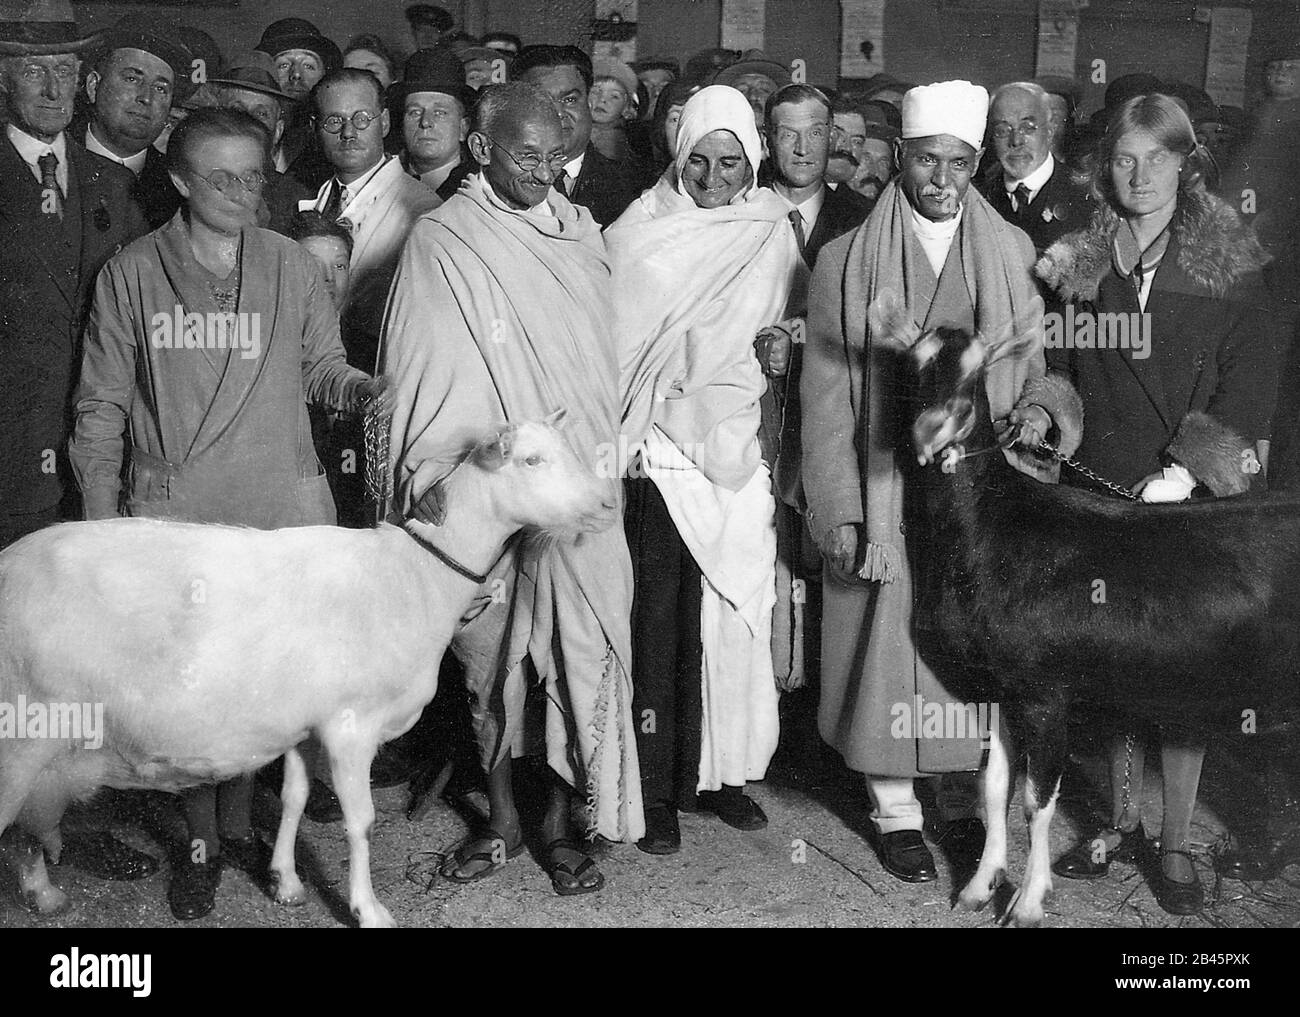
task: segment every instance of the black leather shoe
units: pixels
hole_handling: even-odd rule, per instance
[[[675,807],[668,803],[656,802],[645,809],[646,835],[636,843],[639,850],[652,855],[666,855],[678,852],[681,846],[681,835]]]
[[[216,892],[220,879],[222,864],[220,858],[215,858],[199,863],[193,861],[187,852],[178,856],[173,865],[172,878],[168,888],[167,897],[173,916],[181,922],[204,917],[214,909]]]
[[[1217,874],[1224,878],[1245,881],[1264,881],[1277,878],[1286,866],[1287,862],[1286,854],[1276,845],[1241,845],[1235,850],[1230,850],[1214,857],[1214,868]]]
[[[1081,841],[1057,860],[1052,867],[1053,873],[1065,878],[1091,880],[1107,876],[1111,861],[1134,863],[1141,861],[1145,851],[1146,837],[1143,825],[1139,823],[1133,831],[1120,831],[1120,843],[1108,851],[1104,850],[1104,834],[1117,828],[1109,828]]]
[[[1184,882],[1173,880],[1166,875],[1158,860],[1154,864],[1154,873],[1150,882],[1158,904],[1167,913],[1180,916],[1192,915],[1200,912],[1204,906],[1204,889],[1195,870],[1195,860],[1189,852],[1163,848],[1160,853],[1161,860],[1166,855],[1180,855],[1186,857],[1193,866],[1193,878],[1191,882]]]
[[[883,866],[888,873],[905,882],[918,883],[934,881],[937,877],[937,872],[932,854],[924,842],[921,833],[915,830],[902,830],[879,835],[880,857]]]
[[[73,867],[101,879],[117,881],[132,881],[148,878],[159,869],[159,862],[150,855],[139,851],[117,840],[106,831],[72,833],[65,836],[59,864]]]
[[[738,787],[724,786],[722,790],[701,792],[697,797],[700,809],[715,814],[726,824],[743,831],[750,832],[765,828],[768,824],[768,820],[763,810],[750,798],[742,793]]]

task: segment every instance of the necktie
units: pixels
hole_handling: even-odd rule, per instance
[[[569,176],[567,170],[561,169],[554,179],[554,187],[567,198],[569,195],[569,190],[568,186],[569,180]]]
[[[1030,193],[1027,187],[1022,183],[1017,185],[1014,192],[1017,205],[1017,213],[1023,217],[1027,212],[1030,201]]]
[[[802,257],[805,251],[806,239],[803,224],[803,218],[798,209],[792,209],[788,217],[791,223],[794,233],[799,251]]]
[[[337,220],[341,211],[343,186],[335,178],[331,183],[331,188],[325,205],[322,211],[322,216],[328,220],[333,221]]]
[[[41,172],[41,181],[43,192],[43,210],[57,215],[61,221],[63,217],[63,196],[57,180],[58,157],[52,152],[48,152],[37,159],[38,165]]]

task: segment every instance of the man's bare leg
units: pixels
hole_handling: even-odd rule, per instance
[[[579,847],[579,836],[575,836],[570,809],[573,791],[565,781],[548,768],[549,787],[546,809],[541,828],[541,842],[544,846],[541,862],[551,879],[556,892],[565,895],[579,894],[599,889],[605,882],[593,859]]]
[[[464,881],[483,876],[504,865],[508,858],[517,852],[522,843],[522,830],[513,790],[513,774],[511,760],[508,755],[488,775],[489,816],[487,829],[475,832],[448,861],[448,867],[444,867],[444,873],[456,879]]]

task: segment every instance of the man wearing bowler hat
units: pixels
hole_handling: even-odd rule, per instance
[[[151,230],[168,221],[180,205],[180,197],[168,174],[165,156],[153,146],[167,124],[173,101],[191,88],[192,54],[177,40],[178,28],[153,15],[128,15],[101,36],[101,43],[92,54],[93,68],[86,77],[86,94],[91,103],[88,125],[75,133],[89,151],[127,167],[136,178],[133,194]]]
[[[265,174],[267,181],[262,192],[262,205],[258,214],[258,225],[285,235],[300,202],[311,198],[311,192],[295,179],[274,169],[271,164],[271,155],[281,140],[286,127],[288,112],[293,103],[292,98],[280,89],[271,57],[257,49],[232,56],[229,63],[219,76],[210,77],[208,82],[219,106],[243,110],[260,122],[268,131],[268,164]]]
[[[6,126],[0,136],[0,549],[44,526],[81,515],[71,496],[66,457],[71,395],[81,357],[81,335],[95,276],[105,260],[148,229],[131,195],[136,180],[128,169],[87,151],[68,134],[78,82],[79,56],[93,40],[79,39],[69,0],[0,0],[0,101]],[[62,860],[102,878],[138,880],[156,871],[157,861],[116,841],[105,832],[76,831],[66,822]],[[26,839],[18,845],[30,864],[40,864],[40,845]]]
[[[475,93],[465,82],[462,61],[445,49],[419,50],[407,61],[402,81],[389,87],[388,97],[391,114],[401,126],[403,145],[402,162],[407,172],[431,189],[444,201],[456,193],[462,182],[477,168],[464,145],[470,128]]]

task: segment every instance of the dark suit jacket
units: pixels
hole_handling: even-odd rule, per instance
[[[811,234],[806,238],[804,258],[810,270],[814,267],[817,255],[824,245],[861,224],[874,206],[874,202],[843,184],[835,189],[826,188],[824,202]]]
[[[1087,227],[1095,204],[1086,188],[1071,182],[1068,169],[1058,159],[1051,177],[1026,208],[1014,212],[1004,182],[1003,170],[999,167],[986,181],[981,189],[984,196],[1004,218],[1024,231],[1034,244],[1037,254],[1041,256],[1047,247],[1066,234]]]
[[[166,156],[150,145],[147,151],[145,166],[135,182],[133,194],[151,230],[159,227],[169,221],[181,205],[181,197],[171,180],[166,167]]]
[[[641,194],[643,181],[641,172],[632,161],[614,161],[605,156],[589,143],[587,147],[581,171],[569,194],[572,203],[585,206],[590,210],[595,220],[603,227],[613,222]]]
[[[149,231],[132,195],[136,177],[127,169],[88,152],[68,137],[68,189],[63,220],[42,211],[42,188],[6,136],[0,133],[0,514],[37,512],[59,505],[67,478],[66,445],[70,423],[70,398],[80,365],[81,333],[95,276],[104,263],[124,245]],[[51,454],[56,458],[57,473],[50,470]]]
[[[789,506],[803,507],[803,496],[799,473],[801,457],[801,413],[799,391],[803,345],[793,345],[786,377],[772,380],[761,404],[765,428],[779,428],[779,451],[775,471],[775,486],[778,497]],[[823,204],[813,228],[805,240],[804,259],[810,271],[814,266],[818,254],[825,244],[862,225],[875,203],[842,183],[837,189],[826,188]],[[806,279],[800,294],[792,296],[791,313],[806,314]]]

